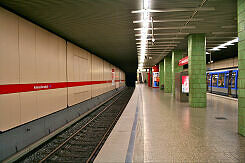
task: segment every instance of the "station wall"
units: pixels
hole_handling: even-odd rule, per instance
[[[47,115],[84,101],[114,89],[125,85],[125,73],[117,67],[79,47],[44,29],[6,10],[2,8],[0,8],[0,87],[0,131],[4,131]],[[115,74],[115,80],[113,76]]]
[[[207,69],[213,70],[214,69],[219,69],[231,67],[238,67],[238,58],[236,57],[233,58],[225,59],[224,60],[216,61],[210,64],[207,64]]]

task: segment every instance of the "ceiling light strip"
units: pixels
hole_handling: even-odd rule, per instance
[[[222,49],[223,48],[227,48],[227,46],[231,45],[235,45],[233,44],[239,41],[238,37],[234,39],[226,42],[227,43],[220,44],[220,45],[215,47],[209,50],[212,51],[218,51]]]
[[[149,11],[149,2],[150,4],[149,0],[143,0],[143,8],[141,14],[141,19],[143,20],[142,24],[141,37],[140,39],[141,41],[140,56],[138,68],[141,69],[143,68],[143,65],[146,53],[147,39],[148,41],[147,37],[149,25],[150,18]]]

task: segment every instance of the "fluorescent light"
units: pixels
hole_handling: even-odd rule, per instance
[[[172,19],[158,20],[153,20],[153,23],[158,23],[173,22],[179,22],[194,21],[202,21],[205,19],[200,19],[194,18],[190,20],[188,19]],[[143,22],[142,18],[141,20],[133,21],[133,23],[142,23]],[[149,20],[148,22],[150,23],[152,21]]]
[[[227,48],[227,46],[231,45],[235,45],[233,44],[239,41],[238,38],[239,37],[236,38],[225,43],[211,49],[209,50],[214,51],[218,51],[223,48]]]
[[[140,49],[138,49],[140,53],[139,53],[140,55],[138,59],[139,59],[139,67],[143,67],[144,60],[145,60],[146,51],[147,39],[148,41],[147,37],[149,28],[150,18],[149,8],[150,4],[150,0],[143,0],[143,7],[140,13],[141,15],[141,21],[138,23],[141,23],[141,32],[139,36],[140,36],[141,43],[140,44]]]
[[[154,38],[157,40],[171,40],[169,41],[174,40],[180,40],[185,38],[183,37],[177,37],[167,38],[163,37],[165,38]],[[138,38],[140,39],[135,39],[138,40],[142,40],[142,38]],[[152,40],[150,39],[145,39],[148,40]]]
[[[187,35],[190,33],[181,33],[177,32],[175,33],[158,33],[153,35],[155,35],[159,36],[172,35]],[[135,36],[142,36],[142,34],[135,34]],[[153,34],[151,34],[146,34],[150,36]]]
[[[172,9],[158,10],[148,9],[148,6],[147,9],[150,14],[151,13],[159,13],[174,12],[179,12],[194,11],[213,11],[216,9],[213,7],[205,7],[199,8],[201,7],[197,8],[178,8]],[[143,10],[137,10],[135,11],[130,12],[132,13],[142,13],[145,11]],[[145,5],[144,6],[145,8]]]
[[[166,44],[164,45],[157,45],[149,46],[149,48],[151,48],[158,47],[156,48],[161,47],[169,47],[173,46],[176,47],[178,45],[174,44]],[[142,46],[137,46],[137,48],[140,47]]]
[[[159,41],[161,42],[155,42],[154,46],[155,45],[159,45],[172,44],[173,43],[174,44],[181,43],[178,41],[161,41],[163,42]],[[137,42],[136,44],[139,45],[137,44],[141,44],[141,42]]]
[[[184,26],[182,27],[157,27],[153,29],[156,30],[164,30],[179,29],[194,29],[197,27],[193,26]],[[134,28],[134,30],[139,31],[137,30],[142,30],[142,28]],[[148,28],[148,30],[152,30],[152,28]],[[153,21],[154,23],[154,20]]]

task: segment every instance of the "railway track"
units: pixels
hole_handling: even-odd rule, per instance
[[[115,96],[110,100],[106,102],[88,115],[69,128],[60,133],[39,147],[18,160],[17,162],[59,162],[92,162],[95,158],[100,150],[123,111],[129,100],[133,92],[134,88],[127,88],[119,94]]]

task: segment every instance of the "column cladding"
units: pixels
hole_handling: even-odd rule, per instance
[[[188,63],[189,83],[189,103],[191,107],[198,108],[196,107],[201,108],[206,107],[206,39],[205,34],[192,34],[188,36]]]
[[[171,67],[172,61],[172,55],[170,54],[164,57],[164,92],[169,93],[173,92],[172,91],[172,65]]]
[[[161,90],[161,85],[165,84],[164,83],[164,61],[162,61],[159,63],[160,69],[160,81],[159,86]]]
[[[241,135],[245,136],[245,0],[238,0],[237,2],[238,22],[238,35],[239,39],[238,48],[238,66],[239,70],[238,77],[238,131]]]
[[[175,73],[178,73],[183,71],[183,66],[179,66],[178,63],[181,58],[182,60],[182,53],[184,53],[180,50],[176,50],[172,51],[172,92],[174,96],[175,94]]]

